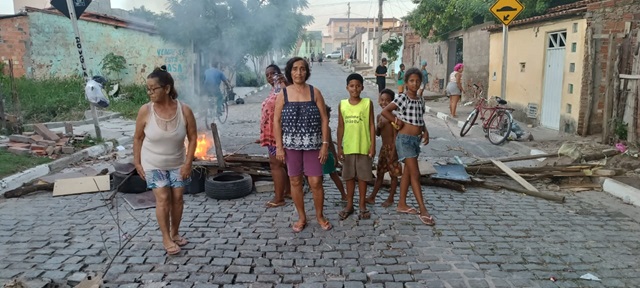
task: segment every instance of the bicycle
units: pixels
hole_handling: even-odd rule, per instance
[[[495,145],[499,145],[505,142],[509,136],[513,123],[513,117],[511,113],[515,109],[506,107],[507,101],[500,98],[501,97],[494,96],[498,104],[492,107],[487,107],[487,99],[481,95],[483,91],[482,88],[475,84],[473,84],[474,90],[474,99],[478,99],[475,109],[470,113],[460,131],[460,136],[463,137],[471,130],[471,128],[475,123],[479,115],[482,122],[482,128],[490,142]],[[490,113],[488,118],[486,113]]]
[[[214,117],[218,119],[219,123],[224,124],[228,117],[228,106],[227,101],[235,97],[235,93],[233,92],[233,88],[227,88],[224,92],[221,98],[222,102],[220,105],[216,105],[216,97],[208,97],[207,106],[205,116],[205,122],[207,125],[207,129],[212,129],[209,125],[211,119],[211,122],[214,118]],[[214,109],[218,111],[214,114]]]

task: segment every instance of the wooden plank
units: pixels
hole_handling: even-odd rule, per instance
[[[588,135],[590,125],[591,121],[591,116],[593,108],[594,96],[594,83],[593,78],[595,63],[595,45],[593,37],[593,27],[587,29],[586,41],[587,43],[587,57],[588,61],[585,68],[586,70],[586,74],[585,78],[588,79],[587,84],[587,107],[585,110],[582,129],[581,134],[583,137]]]
[[[33,125],[33,128],[37,134],[43,137],[44,139],[52,141],[56,141],[60,140],[60,137],[59,137],[54,133],[47,128],[44,124],[40,123]]]
[[[107,174],[103,176],[63,179],[57,180],[54,185],[53,196],[62,196],[97,192],[110,190],[110,178]]]
[[[605,84],[606,92],[605,92],[603,116],[603,130],[601,142],[604,143],[609,143],[609,141],[611,134],[610,124],[611,120],[613,97],[613,86],[612,79],[614,67],[613,51],[616,49],[614,41],[615,37],[614,34],[610,34],[608,41],[608,50],[606,66],[606,77]]]
[[[635,80],[640,80],[640,75],[623,74],[620,74],[619,77],[620,79]]]
[[[428,175],[437,174],[437,172],[436,170],[430,162],[421,160],[422,161],[418,161],[418,165],[420,173],[421,176]]]
[[[545,158],[558,157],[558,156],[557,152],[556,154],[547,154],[529,155],[519,156],[509,157],[497,159],[496,160],[504,163],[505,162],[519,161],[526,160],[538,159]],[[483,160],[485,161],[480,161],[468,164],[466,165],[469,166],[477,166],[482,165],[491,164],[493,160]]]
[[[227,166],[225,164],[224,155],[222,149],[222,145],[220,139],[219,134],[216,123],[211,123],[211,128],[213,139],[214,144],[216,152],[216,159],[218,163],[219,167],[223,168]]]
[[[523,186],[525,188],[530,191],[535,192],[539,192],[535,187],[528,182],[515,172],[508,167],[503,163],[499,161],[493,160],[491,160],[494,165],[498,167],[506,173],[513,179]]]

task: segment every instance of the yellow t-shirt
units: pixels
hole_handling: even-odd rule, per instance
[[[363,98],[358,104],[354,105],[350,104],[348,99],[341,100],[340,109],[344,124],[344,133],[342,142],[344,154],[359,154],[368,155],[371,143],[371,137],[369,124],[370,122],[370,114],[371,100],[367,98]]]

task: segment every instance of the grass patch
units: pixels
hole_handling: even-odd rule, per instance
[[[38,80],[23,78],[14,79],[21,106],[23,123],[38,123],[60,121],[75,121],[84,119],[84,111],[89,110],[89,103],[85,98],[84,91],[85,81],[79,77],[55,78]],[[118,100],[111,99],[111,106],[106,110],[122,113],[124,117],[134,118],[140,106],[149,101],[144,85],[126,85],[121,87],[120,96]],[[0,88],[5,97],[5,108],[7,113],[12,114],[14,104],[11,96],[10,81],[7,76],[0,75]]]
[[[16,155],[12,153],[5,151],[0,151],[0,177],[5,177],[24,170],[30,168],[34,167],[38,165],[47,163],[52,161],[49,157],[39,157],[28,155]]]

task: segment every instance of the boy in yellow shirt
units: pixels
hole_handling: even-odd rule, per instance
[[[347,187],[347,206],[338,214],[341,220],[348,218],[354,211],[353,203],[355,191],[356,178],[358,179],[359,195],[359,219],[370,219],[370,213],[366,207],[366,198],[367,182],[372,180],[372,160],[375,154],[375,132],[374,115],[372,101],[368,98],[361,98],[360,95],[363,89],[363,85],[364,79],[360,74],[354,73],[347,76],[347,87],[350,97],[341,101],[339,105],[339,119],[337,135],[338,156],[343,160],[342,178],[346,181]]]

